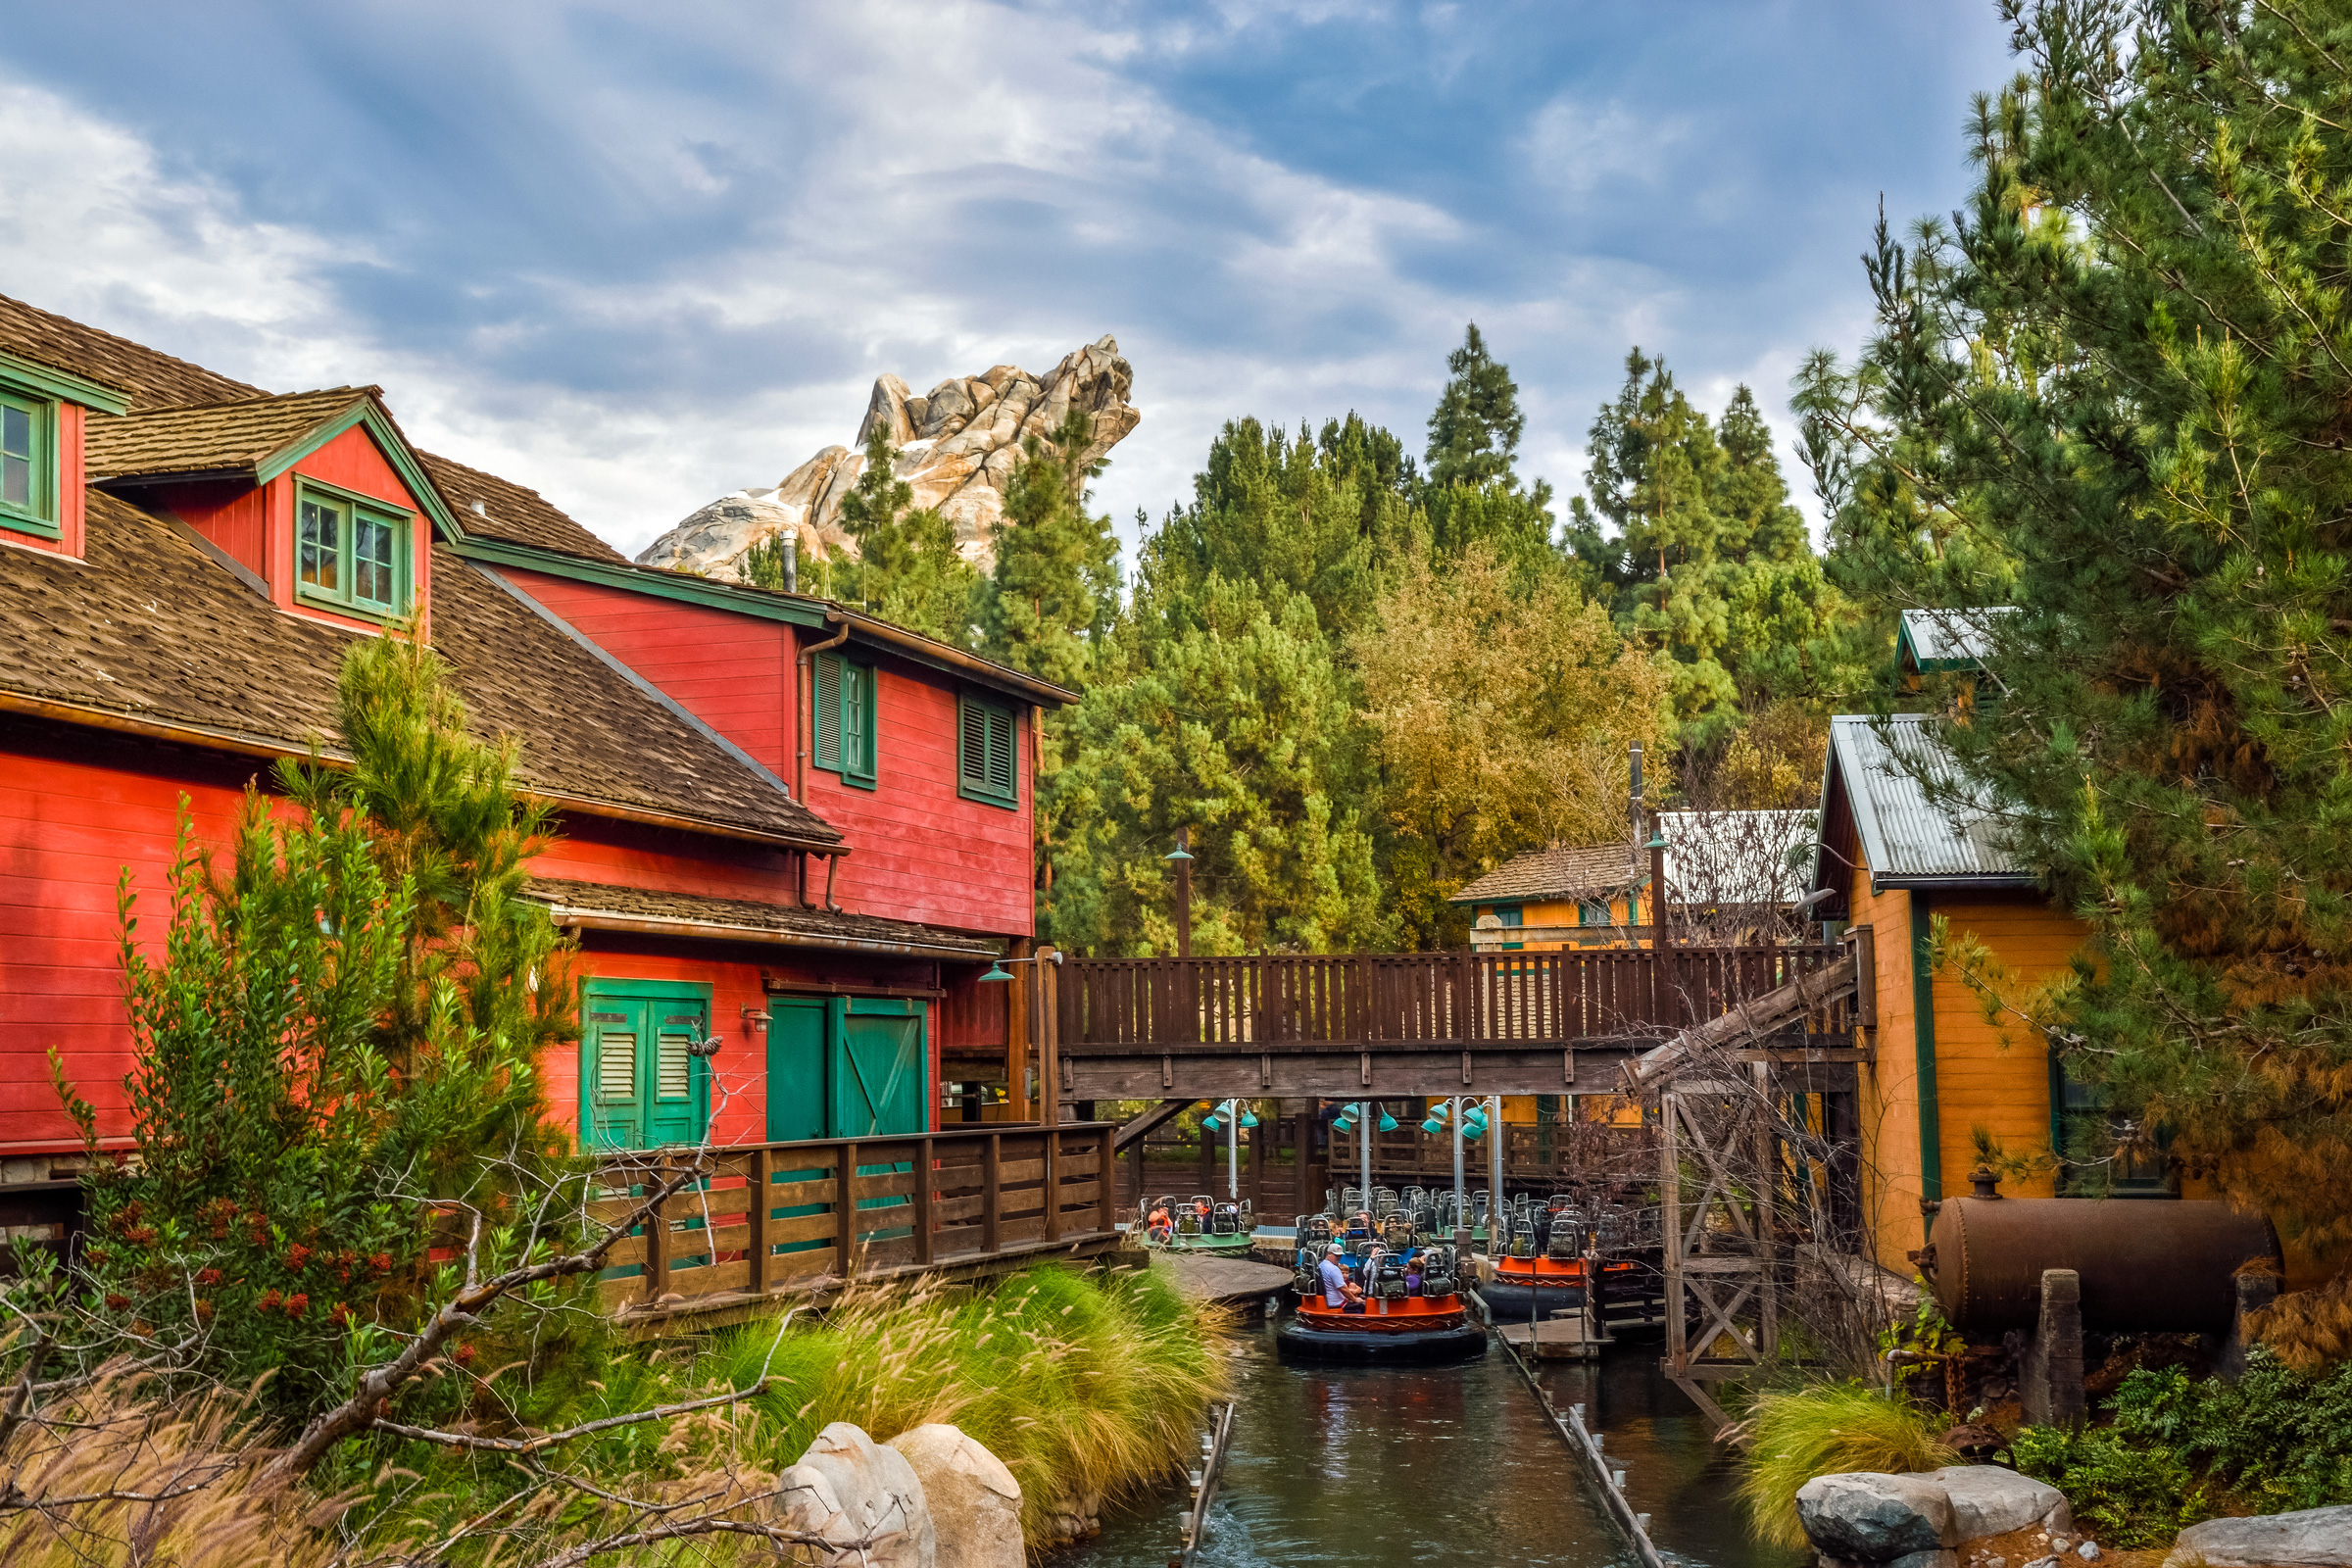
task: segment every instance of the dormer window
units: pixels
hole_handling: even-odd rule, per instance
[[[56,404],[0,387],[0,524],[54,537],[57,532]]]
[[[298,485],[296,500],[296,592],[303,602],[372,618],[405,612],[411,596],[409,544],[412,514],[307,480]]]

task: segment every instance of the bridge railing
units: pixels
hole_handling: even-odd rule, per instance
[[[1115,1233],[1111,1123],[1066,1123],[1052,1131],[1040,1125],[981,1126],[914,1135],[612,1152],[600,1160],[597,1178],[605,1196],[591,1205],[590,1219],[608,1223],[629,1216],[646,1195],[686,1170],[697,1172],[695,1184],[664,1200],[660,1217],[615,1244],[600,1290],[612,1309],[693,1304],[712,1298],[765,1296],[1007,1255],[1052,1253]]]
[[[1068,960],[1059,979],[1055,1024],[1061,1047],[1220,1045],[1264,1047],[1312,1042],[1362,1050],[1577,1042],[1667,1031],[1717,1016],[1739,1003],[1836,962],[1841,950],[1827,945],[1446,953]]]

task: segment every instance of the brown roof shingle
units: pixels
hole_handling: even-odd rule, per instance
[[[1581,848],[1554,845],[1520,855],[1465,887],[1448,902],[1455,905],[1580,898],[1619,892],[1640,879],[1632,869],[1632,851],[1624,844]]]
[[[150,348],[0,295],[0,348],[58,369],[81,375],[124,394],[133,413],[185,404],[218,403],[266,395],[260,390]]]
[[[585,915],[590,926],[600,917],[727,929],[743,932],[746,940],[847,949],[885,947],[924,949],[940,956],[993,958],[999,951],[993,943],[928,926],[868,915],[739,900],[671,893],[564,879],[533,878],[525,885],[525,896],[553,906],[560,920],[564,914]]]
[[[368,397],[380,397],[380,389],[343,387],[311,392],[167,409],[117,416],[93,413],[88,419],[85,451],[88,475],[94,481],[112,478],[231,470],[251,471],[267,457]]]
[[[418,452],[418,458],[469,535],[537,547],[593,560],[630,565],[629,559],[550,503],[536,491],[439,456]]]
[[[270,747],[332,747],[335,676],[353,634],[274,610],[173,525],[99,489],[87,490],[85,565],[40,550],[0,549],[0,690]],[[840,833],[741,761],[704,731],[652,698],[446,549],[433,556],[433,645],[447,662],[479,734],[521,739],[520,778],[534,791],[636,813],[817,844],[838,843]]]

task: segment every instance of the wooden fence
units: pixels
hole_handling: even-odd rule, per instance
[[[1058,980],[1055,1023],[1061,1050],[1113,1046],[1148,1050],[1186,1045],[1260,1047],[1316,1042],[1374,1052],[1385,1045],[1426,1048],[1560,1044],[1660,1033],[1718,1016],[1736,1004],[1838,961],[1836,945],[1565,951],[1069,960]]]
[[[613,1247],[602,1288],[608,1306],[617,1310],[707,1305],[716,1298],[748,1298],[1062,1250],[1114,1237],[1110,1123],[1077,1123],[1056,1128],[982,1126],[917,1135],[613,1153],[600,1167],[605,1196],[591,1205],[591,1220],[607,1224],[629,1215],[647,1193],[687,1168],[701,1173],[696,1185],[665,1200],[658,1223],[643,1225]]]

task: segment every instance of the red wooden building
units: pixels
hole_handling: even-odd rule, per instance
[[[563,842],[536,866],[535,890],[583,949],[582,1041],[548,1063],[553,1096],[590,1143],[742,1142],[920,1131],[1009,1096],[1016,1118],[1032,1090],[1007,1031],[1008,987],[977,983],[994,956],[1025,951],[1032,929],[1031,786],[1036,714],[1071,693],[823,601],[637,567],[531,490],[411,447],[375,387],[273,395],[24,304],[0,298],[0,1188],[67,1180],[78,1146],[48,1080],[52,1048],[118,1142],[128,1047],[116,965],[115,879],[130,866],[154,936],[181,799],[205,838],[225,840],[242,791],[281,757],[338,745],[330,724],[335,676],[350,641],[415,615],[450,666],[480,733],[519,738],[526,785],[560,808]]]

